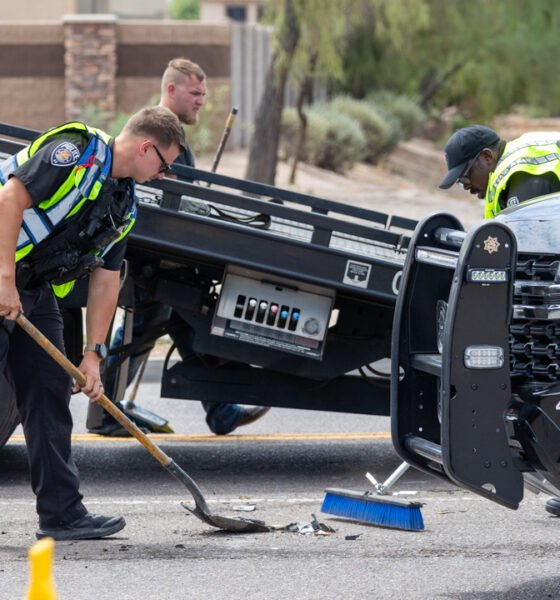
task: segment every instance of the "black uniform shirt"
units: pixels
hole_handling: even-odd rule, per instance
[[[88,143],[87,135],[76,132],[64,132],[50,140],[37,150],[34,155],[23,164],[15,169],[10,176],[18,178],[26,188],[31,197],[34,206],[51,197],[71,173]],[[126,238],[114,245],[108,253],[103,257],[104,262],[103,269],[119,271],[126,251]],[[112,181],[120,189],[128,186],[128,179]]]
[[[511,176],[505,189],[500,196],[499,203],[502,209],[513,206],[534,198],[548,194],[560,191],[560,181],[554,172],[548,172],[538,176],[529,174],[525,172],[517,172]]]

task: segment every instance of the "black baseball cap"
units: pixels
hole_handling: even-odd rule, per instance
[[[485,126],[479,125],[473,125],[457,130],[449,139],[444,149],[448,172],[441,182],[439,187],[443,189],[447,189],[451,187],[462,174],[468,163],[472,159],[485,148],[493,145],[500,139],[498,134],[493,130]]]

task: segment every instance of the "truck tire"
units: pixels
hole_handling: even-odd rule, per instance
[[[9,381],[4,377],[0,377],[0,449],[4,446],[19,423],[19,415],[17,410],[15,392]]]

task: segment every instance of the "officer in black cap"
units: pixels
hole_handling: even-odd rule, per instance
[[[457,182],[466,189],[482,198],[486,189],[488,178],[488,170],[480,168],[479,163],[488,162],[488,166],[494,167],[506,142],[499,143],[501,138],[493,129],[480,125],[474,125],[457,130],[449,139],[445,147],[445,156],[448,168],[448,172],[440,184],[440,188],[447,189]],[[480,187],[475,187],[470,177],[477,174],[484,175],[480,178]],[[499,155],[491,149],[496,145]]]
[[[439,187],[446,190],[455,183],[459,184],[467,191],[481,199],[486,199],[484,218],[493,218],[503,209],[540,196],[560,191],[560,165],[557,142],[560,138],[560,132],[527,133],[510,142],[503,141],[494,130],[482,125],[473,125],[458,130],[450,137],[445,147],[445,154],[448,170]]]
[[[485,218],[492,218],[503,209],[537,197],[560,191],[560,161],[558,149],[560,133],[556,132],[527,133],[510,142],[503,141],[493,129],[480,125],[474,125],[457,130],[449,139],[445,147],[445,154],[448,170],[439,187],[446,190],[456,182],[467,191],[485,200]],[[553,497],[546,502],[546,510],[556,516],[560,516],[560,497]]]

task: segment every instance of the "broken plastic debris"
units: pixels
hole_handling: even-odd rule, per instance
[[[314,530],[312,523],[297,522],[286,526],[287,531],[295,532],[299,533],[303,535],[308,535],[315,532],[315,528]]]
[[[312,519],[310,523],[300,522],[290,523],[282,529],[286,531],[295,532],[305,535],[314,534],[324,536],[335,532],[337,530],[324,523],[319,522],[314,514],[312,514]]]

